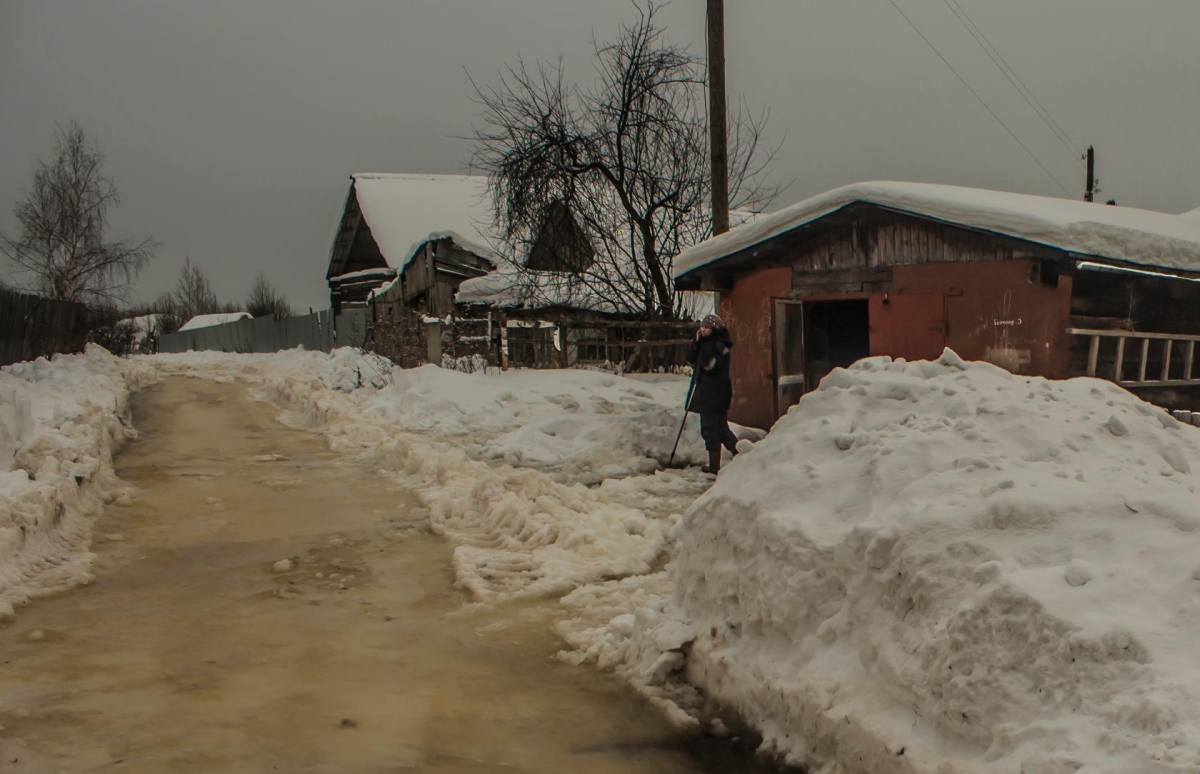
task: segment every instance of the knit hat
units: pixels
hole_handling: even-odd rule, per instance
[[[724,322],[717,314],[710,314],[705,316],[701,322],[701,327],[704,327],[712,329],[722,329],[726,327]]]

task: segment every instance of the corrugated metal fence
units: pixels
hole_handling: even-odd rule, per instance
[[[59,353],[78,352],[85,349],[89,327],[89,313],[87,307],[79,303],[51,300],[0,289],[0,366]]]
[[[345,346],[365,347],[368,343],[368,318],[366,309],[352,309],[333,319],[329,311],[296,317],[277,319],[269,317],[246,319],[224,324],[164,335],[160,338],[158,352],[214,351],[249,353],[267,353],[300,347],[309,350],[327,352],[335,348]]]

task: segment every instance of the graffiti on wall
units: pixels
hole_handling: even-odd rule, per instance
[[[993,310],[992,321],[992,343],[985,348],[984,359],[1013,373],[1020,373],[1022,366],[1027,365],[1031,359],[1030,349],[1018,347],[1018,336],[1024,321],[1021,317],[1014,314],[1012,307],[1012,291],[1006,291],[999,308]]]

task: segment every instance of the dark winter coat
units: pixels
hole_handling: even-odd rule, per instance
[[[695,370],[695,384],[691,401],[687,410],[696,413],[726,413],[730,407],[732,396],[732,388],[729,373],[730,350],[733,345],[726,328],[715,328],[709,335],[701,337],[690,345],[689,358]]]

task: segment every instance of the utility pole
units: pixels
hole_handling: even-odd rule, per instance
[[[1094,175],[1094,150],[1093,146],[1089,146],[1086,155],[1086,188],[1084,200],[1088,202],[1094,202],[1094,197],[1095,182]]]
[[[714,236],[729,231],[727,114],[725,86],[724,24],[724,0],[707,0],[707,57],[709,88],[709,116],[711,164],[712,232]]]

